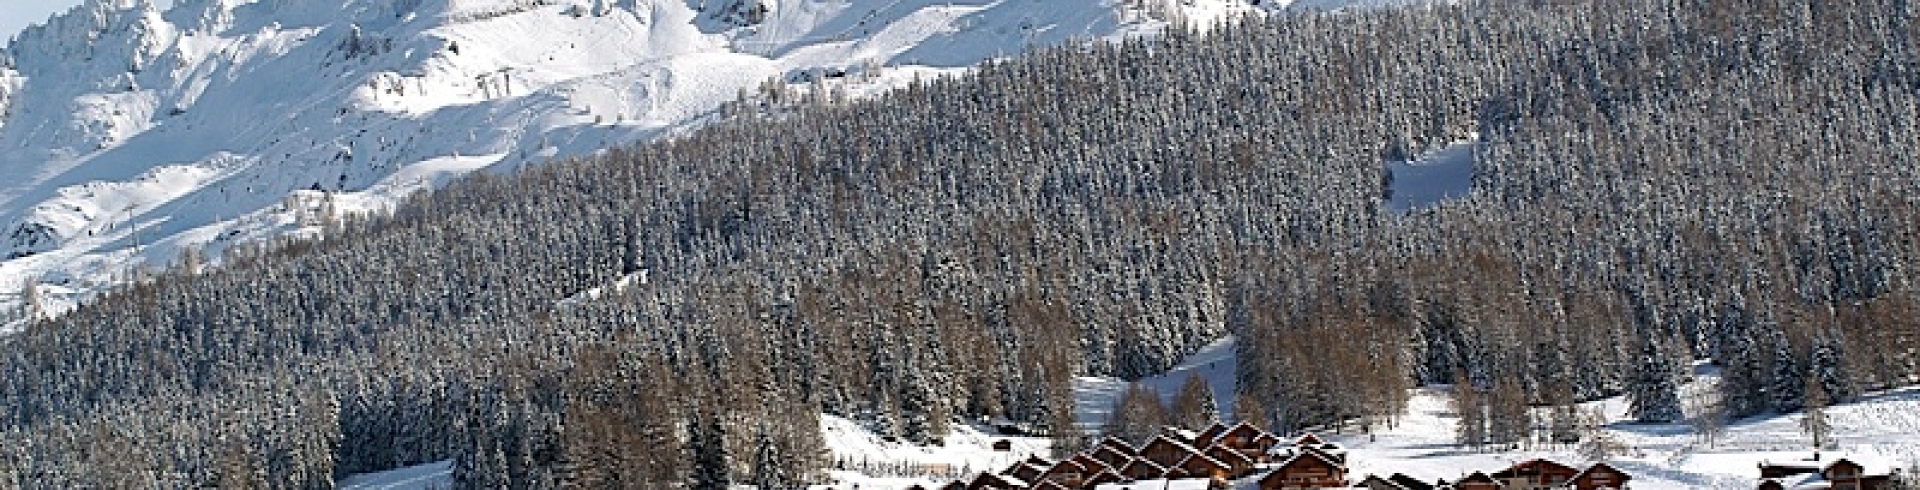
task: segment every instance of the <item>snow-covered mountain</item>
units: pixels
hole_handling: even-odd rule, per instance
[[[230,244],[311,231],[338,213],[375,209],[473,170],[502,170],[667,134],[715,117],[729,101],[762,97],[771,86],[858,96],[1035,46],[1155,32],[1174,14],[1206,21],[1257,8],[1239,0],[682,0],[183,0],[163,12],[147,0],[89,0],[72,11],[20,33],[0,55],[0,261],[0,326],[15,320],[31,296],[41,314],[56,312],[147,267],[163,267],[194,251],[213,257]]]

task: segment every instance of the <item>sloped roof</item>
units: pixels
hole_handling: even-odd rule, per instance
[[[1195,441],[1198,444],[1210,444],[1220,435],[1225,433],[1230,428],[1215,420],[1207,427],[1198,433],[1199,437],[1204,440]]]
[[[1137,466],[1144,465],[1148,474],[1159,475],[1166,473],[1166,467],[1142,458],[1136,458],[1123,467],[1117,472],[1121,475],[1126,475],[1134,472]]]
[[[1515,463],[1507,468],[1490,475],[1495,478],[1510,478],[1524,474],[1535,474],[1540,473],[1545,469],[1559,470],[1571,474],[1579,473],[1579,469],[1546,459],[1534,458]]]
[[[1632,479],[1631,475],[1607,464],[1603,462],[1598,462],[1580,471],[1572,477],[1578,479],[1598,469],[1605,469],[1613,473],[1621,475],[1621,481],[1624,482]]]
[[[1252,458],[1236,449],[1219,444],[1215,444],[1208,447],[1203,453],[1220,460],[1225,463],[1241,463],[1247,465],[1251,465],[1255,463]]]
[[[1364,478],[1350,486],[1353,488],[1371,488],[1373,483],[1385,486],[1392,489],[1407,490],[1405,486],[1399,483],[1386,478],[1382,478],[1376,475],[1370,474]]]
[[[1191,462],[1196,461],[1210,465],[1215,468],[1224,469],[1231,469],[1233,467],[1215,458],[1202,453],[1193,453],[1176,464],[1175,466],[1184,468]]]
[[[1122,440],[1113,437],[1109,437],[1104,439],[1099,443],[1099,447],[1111,448],[1125,455],[1137,455],[1138,449],[1134,447],[1130,444]]]
[[[1388,480],[1395,483],[1408,490],[1435,490],[1435,485],[1402,473],[1395,473],[1388,478]]]
[[[1030,485],[1023,480],[1012,476],[989,473],[982,473],[975,478],[969,487],[974,488],[985,486],[1026,488]]]
[[[1476,471],[1455,482],[1456,487],[1460,484],[1473,482],[1486,483],[1493,483],[1500,486],[1505,486],[1504,482],[1500,481],[1481,471]]]

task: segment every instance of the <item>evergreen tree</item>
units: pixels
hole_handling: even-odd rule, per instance
[[[702,416],[692,435],[688,448],[692,453],[692,469],[691,474],[693,490],[726,490],[732,483],[732,456],[727,444],[726,425],[719,414],[707,414]]]
[[[1636,421],[1646,423],[1662,423],[1678,421],[1684,418],[1671,359],[1660,350],[1657,342],[1650,338],[1642,343],[1634,373],[1627,387],[1631,415]]]

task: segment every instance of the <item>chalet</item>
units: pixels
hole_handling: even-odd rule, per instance
[[[1000,439],[995,441],[991,444],[991,448],[993,451],[1004,452],[1010,452],[1012,449],[1012,441],[1005,439]]]
[[[1046,471],[1028,462],[1021,462],[1015,464],[1002,472],[1002,475],[1013,477],[1025,482],[1037,482]]]
[[[1508,490],[1549,490],[1562,487],[1581,471],[1578,469],[1545,459],[1531,459],[1516,463],[1508,468],[1491,474],[1492,478],[1502,481]]]
[[[1117,470],[1123,467],[1136,457],[1132,454],[1103,444],[1094,451],[1091,457],[1108,467]]]
[[[1347,462],[1345,451],[1329,444],[1324,444],[1317,446],[1290,446],[1276,449],[1268,455],[1275,460],[1285,461],[1299,454],[1312,453],[1335,462],[1344,466]]]
[[[1074,490],[1078,487],[1069,487],[1053,481],[1043,481],[1032,487],[1032,490]]]
[[[1183,429],[1176,427],[1163,427],[1160,434],[1191,446],[1200,446],[1199,433],[1189,430]]]
[[[1077,488],[1084,478],[1090,475],[1085,466],[1073,460],[1066,460],[1054,465],[1041,474],[1036,480],[1042,481],[1055,482],[1067,488]]]
[[[1124,477],[1112,470],[1103,471],[1085,479],[1080,485],[1080,489],[1085,490],[1092,489],[1100,485],[1113,483],[1117,483],[1127,481]]]
[[[1180,441],[1176,437],[1162,435],[1154,438],[1140,448],[1139,456],[1163,467],[1173,467],[1190,456],[1200,454],[1199,450],[1190,445]]]
[[[1304,433],[1294,441],[1294,445],[1299,446],[1318,446],[1326,443],[1316,435],[1312,433]]]
[[[1238,477],[1233,468],[1227,464],[1215,458],[1202,454],[1195,453],[1176,465],[1177,469],[1183,472],[1189,477],[1210,479],[1223,484],[1228,481]]]
[[[1838,458],[1822,466],[1817,466],[1810,470],[1801,470],[1809,466],[1807,461],[1800,461],[1784,463],[1763,463],[1761,467],[1763,479],[1757,487],[1761,490],[1808,490],[1812,489],[1855,490],[1885,490],[1893,488],[1891,472],[1870,471],[1867,466],[1847,458]]]
[[[1259,490],[1297,490],[1346,487],[1345,475],[1346,469],[1345,464],[1329,457],[1324,453],[1313,450],[1297,451],[1267,475],[1259,480],[1258,485]]]
[[[1214,443],[1218,437],[1228,431],[1228,427],[1216,421],[1211,423],[1208,427],[1199,432],[1197,439],[1194,445],[1199,446],[1210,445]]]
[[[1255,470],[1255,461],[1243,453],[1223,445],[1215,444],[1207,448],[1202,453],[1227,465],[1232,479],[1237,479],[1245,476]]]
[[[1453,487],[1458,490],[1506,490],[1505,483],[1483,472],[1476,471],[1453,483]]]
[[[1025,481],[1014,477],[989,473],[983,473],[978,476],[967,486],[967,490],[1027,490],[1031,488]]]
[[[1631,476],[1605,463],[1596,463],[1571,478],[1570,486],[1577,490],[1614,490],[1627,488],[1627,482],[1631,480]]]
[[[1200,479],[1154,479],[1123,483],[1113,483],[1098,485],[1092,490],[1210,490],[1213,486],[1208,480]]]
[[[1400,473],[1395,473],[1387,479],[1390,481],[1396,483],[1407,490],[1435,490],[1438,485],[1427,483],[1419,479]],[[1445,484],[1444,479],[1438,483]]]
[[[1257,428],[1245,422],[1241,422],[1223,432],[1214,439],[1213,443],[1237,450],[1258,463],[1269,462],[1268,452],[1278,445],[1280,439],[1272,434]]]
[[[1138,456],[1138,449],[1125,441],[1118,438],[1109,437],[1102,440],[1097,447],[1111,448],[1120,453],[1129,456]]]
[[[1133,460],[1120,468],[1119,475],[1131,480],[1139,480],[1156,479],[1165,476],[1167,468],[1144,458]]]
[[[1400,473],[1395,473],[1389,477],[1383,478],[1376,475],[1369,475],[1364,479],[1352,486],[1356,488],[1366,488],[1370,490],[1435,490],[1435,485],[1420,480]]]
[[[1365,478],[1351,486],[1353,488],[1365,488],[1371,490],[1406,490],[1397,484],[1386,479],[1369,473]]]
[[[1071,461],[1079,465],[1085,475],[1089,475],[1096,474],[1109,468],[1109,465],[1087,454],[1083,453],[1075,456]]]

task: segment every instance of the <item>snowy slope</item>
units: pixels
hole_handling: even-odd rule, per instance
[[[1236,338],[1230,335],[1211,343],[1185,358],[1176,366],[1161,374],[1138,381],[1161,395],[1163,403],[1169,403],[1189,377],[1197,375],[1211,386],[1217,405],[1221,411],[1230,413],[1236,391]],[[1108,377],[1080,377],[1073,381],[1077,423],[1084,430],[1098,430],[1105,423],[1115,402],[1130,383],[1120,379]]]
[[[916,77],[948,73],[1035,46],[1155,32],[1174,11],[1204,21],[1255,9],[1238,0],[1196,0],[1182,3],[1090,0],[181,0],[164,12],[145,0],[87,0],[83,6],[23,32],[0,53],[0,314],[0,326],[12,320],[29,281],[37,285],[41,314],[56,313],[146,267],[166,267],[188,249],[217,254],[233,243],[316,231],[331,215],[384,208],[408,194],[477,170],[506,171],[557,156],[580,155],[681,130],[716,117],[726,103],[755,95],[770,81],[803,92],[823,73],[829,89],[867,96]]]

